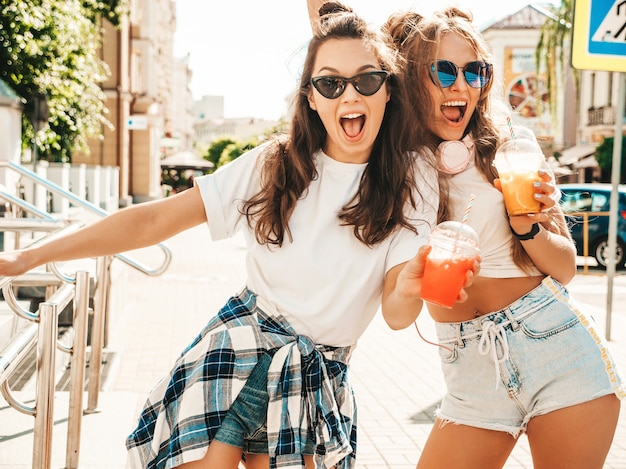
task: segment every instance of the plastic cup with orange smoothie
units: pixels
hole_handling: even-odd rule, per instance
[[[544,157],[538,144],[531,140],[519,138],[508,141],[498,149],[493,163],[498,171],[505,205],[509,215],[513,216],[540,212],[540,202],[535,199],[535,190],[533,184],[540,181],[539,173]]]
[[[480,253],[478,237],[475,231],[467,225],[460,222],[448,221],[440,224],[432,231],[429,237],[429,241],[432,247],[427,257],[424,273],[422,280],[421,296],[424,301],[450,309],[456,302],[460,292],[465,282],[468,271],[472,270],[475,260]]]

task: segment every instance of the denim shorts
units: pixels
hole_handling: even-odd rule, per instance
[[[254,368],[240,393],[228,411],[214,439],[221,442],[232,446],[241,447],[243,453],[254,454],[268,454],[267,418],[268,402],[269,398],[267,393],[268,371],[272,358],[271,352],[263,354]],[[314,436],[311,431],[308,435],[303,455],[313,455],[315,450],[315,443]]]
[[[626,383],[593,319],[579,310],[569,297],[567,290],[556,281],[548,277],[536,288],[504,309],[469,321],[448,323],[436,323],[440,355],[447,391],[437,415],[442,421],[507,432],[515,436],[524,431],[530,419],[536,416],[614,393],[621,399],[626,398]]]

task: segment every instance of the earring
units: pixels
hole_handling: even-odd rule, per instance
[[[445,173],[454,175],[459,173],[467,168],[474,157],[474,145],[473,140],[469,134],[459,141],[444,141],[438,146],[437,153],[439,170]]]

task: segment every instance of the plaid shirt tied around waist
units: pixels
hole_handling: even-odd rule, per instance
[[[203,457],[210,442],[220,428],[223,418],[245,384],[260,355],[267,350],[275,350],[268,372],[268,389],[269,399],[267,419],[268,446],[270,458],[270,469],[281,468],[305,469],[302,454],[309,430],[314,431],[316,443],[315,460],[317,468],[353,469],[355,465],[356,445],[356,405],[353,392],[347,376],[347,364],[354,347],[333,347],[314,344],[308,337],[298,335],[283,317],[266,313],[273,311],[251,292],[245,288],[239,295],[232,297],[180,356],[168,378],[161,380],[151,393],[140,416],[138,426],[126,441],[131,467],[168,469]]]

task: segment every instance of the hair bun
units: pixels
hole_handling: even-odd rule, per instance
[[[319,15],[321,19],[324,16],[333,14],[342,13],[349,13],[353,12],[353,9],[339,2],[330,1],[323,4],[319,9]]]
[[[391,36],[392,40],[398,45],[400,45],[410,37],[417,25],[425,18],[417,12],[408,11],[403,13],[402,12],[392,13],[384,25],[382,29]]]
[[[471,23],[473,20],[473,16],[471,12],[460,7],[456,6],[452,6],[442,11],[443,16],[450,18],[454,18],[456,17],[464,19]]]

